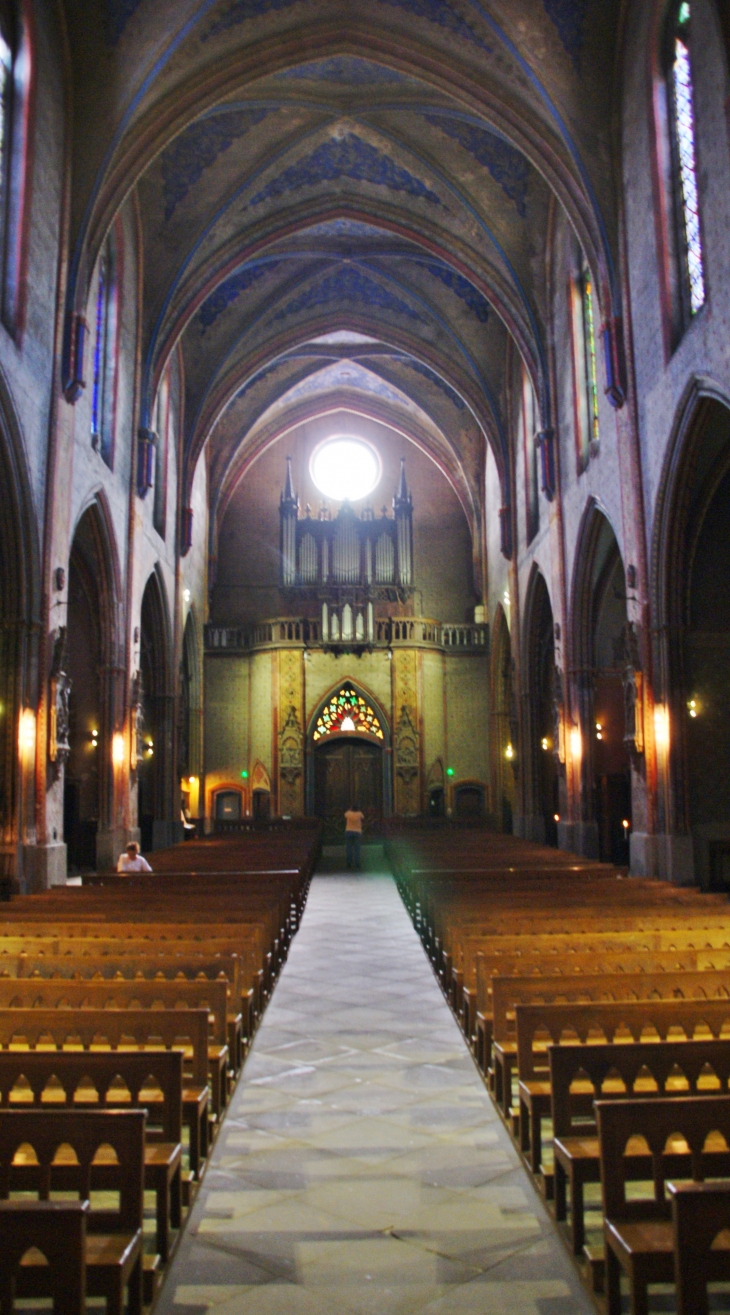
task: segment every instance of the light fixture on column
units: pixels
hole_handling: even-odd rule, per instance
[[[35,714],[31,708],[24,708],[20,715],[18,734],[18,743],[21,759],[31,760],[35,752],[36,738],[36,721]]]
[[[570,733],[570,748],[572,757],[575,762],[579,763],[582,757],[582,738],[579,726],[572,726]]]
[[[115,768],[121,768],[125,759],[125,746],[124,735],[120,732],[116,732],[112,738],[112,761]]]

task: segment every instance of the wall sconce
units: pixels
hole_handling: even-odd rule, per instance
[[[559,813],[555,813],[553,817],[553,820],[557,823],[559,823],[561,819],[560,820],[560,815]]]
[[[543,751],[548,751],[550,746],[549,740],[546,736],[541,739],[541,747]]]
[[[189,603],[191,599],[191,592],[189,588],[185,588],[183,592],[183,598],[186,603]]]
[[[622,824],[624,831],[625,835],[627,835],[631,825],[629,819],[623,819]]]
[[[32,709],[26,708],[20,713],[18,735],[18,746],[21,759],[30,760],[35,755],[36,737],[36,721],[35,714]]]
[[[596,739],[600,741],[603,739],[603,727],[601,722],[596,722]]]
[[[90,733],[91,744],[93,748],[97,748],[99,739],[99,733],[98,729],[92,729]]]
[[[124,763],[125,757],[125,743],[123,734],[117,731],[112,738],[112,761],[115,768],[121,768]]]
[[[154,747],[152,739],[145,742],[146,753],[147,751],[147,756],[152,756]]]
[[[573,726],[570,732],[570,748],[572,757],[576,763],[579,763],[582,757],[582,738],[579,726]]]
[[[513,747],[511,743],[506,746],[505,752],[505,756],[507,760],[511,761],[514,757],[514,751]]]
[[[687,702],[689,716],[693,719],[697,717],[699,712],[699,707],[698,702],[694,697]]]

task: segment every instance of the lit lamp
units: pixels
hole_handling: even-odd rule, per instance
[[[596,722],[596,737],[599,741],[603,739],[603,727],[601,722]]]
[[[668,709],[665,705],[657,704],[654,709],[654,724],[656,745],[658,751],[667,754],[669,747],[670,737],[669,714]]]
[[[511,761],[514,757],[514,751],[513,747],[511,743],[506,746],[505,752],[505,756],[507,760]]]
[[[572,726],[570,733],[570,748],[572,757],[575,763],[579,764],[582,757],[582,738],[579,726]]]

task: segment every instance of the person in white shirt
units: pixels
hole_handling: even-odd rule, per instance
[[[137,842],[131,842],[126,846],[126,850],[120,855],[117,865],[117,872],[126,874],[140,872],[151,872],[152,868],[144,857],[140,854]]]

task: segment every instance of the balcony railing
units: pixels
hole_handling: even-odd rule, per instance
[[[205,646],[208,653],[242,653],[270,647],[294,647],[323,648],[335,651],[351,651],[355,649],[385,649],[401,646],[417,646],[462,653],[488,652],[489,628],[486,624],[466,623],[443,623],[425,618],[405,618],[371,621],[369,627],[367,613],[350,610],[349,614],[333,609],[328,613],[326,638],[320,621],[297,618],[276,618],[245,627],[223,627],[211,624],[205,627]]]

